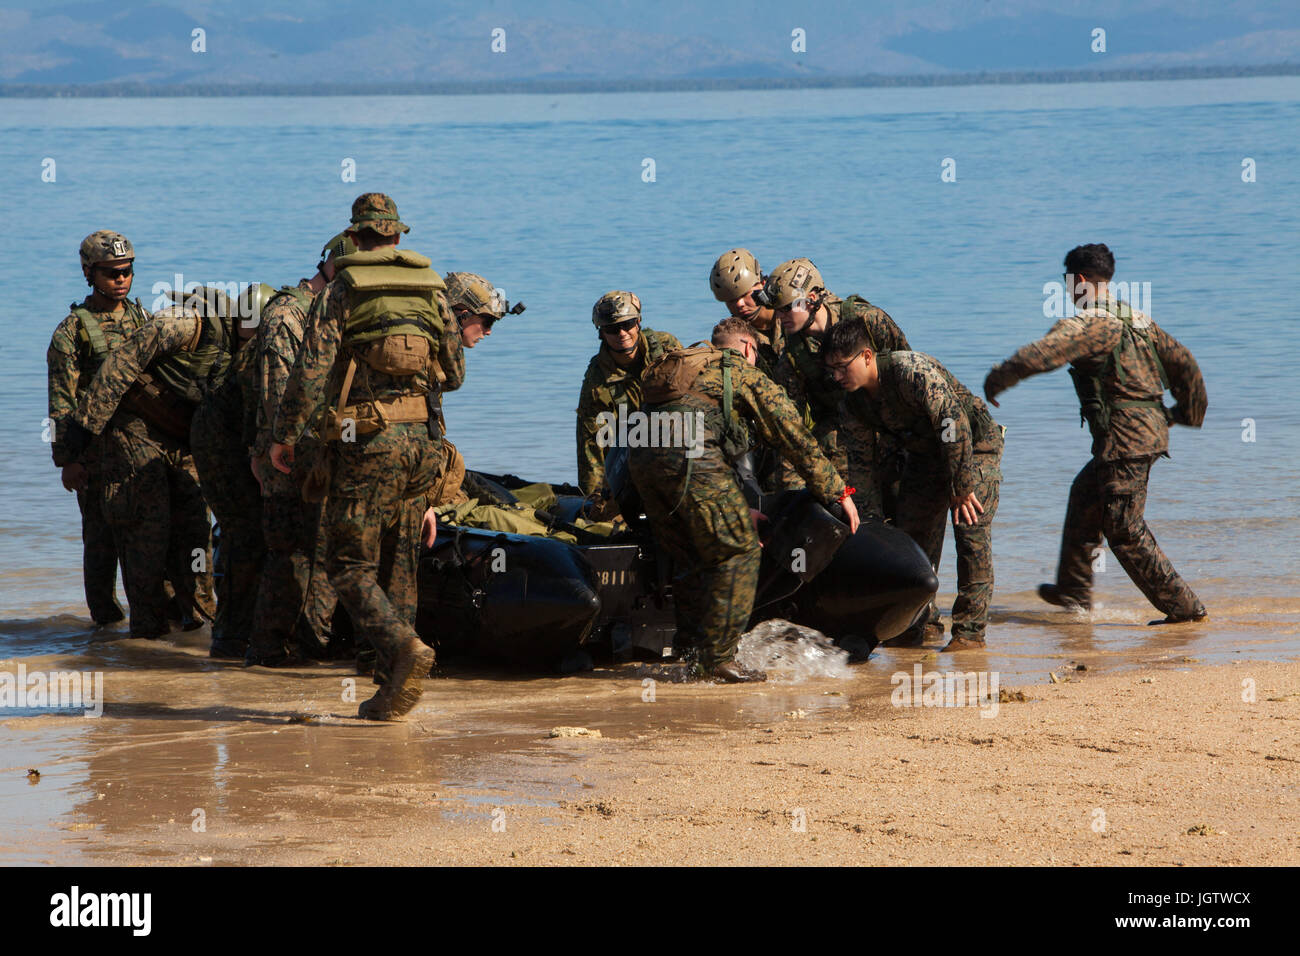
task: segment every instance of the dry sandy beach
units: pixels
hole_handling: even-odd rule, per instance
[[[1300,865],[1300,662],[1264,658],[1272,645],[1239,634],[1206,658],[1192,656],[1212,636],[1194,626],[1141,633],[1142,640],[1120,654],[1084,626],[1059,628],[1052,653],[968,652],[954,662],[961,670],[1000,672],[999,706],[903,707],[891,705],[891,675],[953,669],[927,649],[881,650],[847,677],[741,688],[674,684],[655,666],[628,664],[571,677],[534,677],[452,669],[428,684],[425,698],[405,724],[373,725],[355,720],[356,703],[344,701],[352,669],[340,664],[277,672],[208,661],[204,630],[160,644],[123,640],[91,645],[84,655],[23,659],[28,670],[78,667],[104,670],[106,706],[103,718],[45,714],[4,718],[0,749],[1,863],[174,864],[1001,864]],[[551,737],[557,727],[584,727],[601,737]],[[369,682],[358,680],[356,697],[369,696]]]

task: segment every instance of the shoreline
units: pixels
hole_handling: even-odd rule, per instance
[[[891,673],[993,669],[999,655],[976,651],[938,660],[930,647],[879,652],[847,678],[739,687],[644,682],[656,666],[628,664],[571,677],[529,677],[454,668],[426,684],[426,696],[404,724],[374,725],[357,720],[346,690],[351,668],[332,664],[281,672],[233,667],[203,657],[203,630],[162,644],[127,640],[94,646],[83,655],[22,659],[28,668],[103,666],[109,691],[104,718],[0,716],[7,738],[0,785],[9,813],[4,863],[220,865],[458,864],[1155,865],[1300,865],[1300,661],[1239,660],[1210,666],[1171,652],[1162,659],[1114,662],[1103,653],[1054,668],[1054,684],[1038,661],[1002,679],[999,708],[890,706]],[[588,727],[601,737],[549,737],[557,727]],[[357,679],[354,697],[369,696],[369,684]],[[1242,700],[1249,679],[1255,702]]]

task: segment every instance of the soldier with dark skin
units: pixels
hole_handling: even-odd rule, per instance
[[[611,291],[597,300],[592,311],[592,323],[596,326],[601,344],[599,351],[590,361],[582,384],[577,414],[578,483],[585,495],[597,495],[604,490],[604,451],[599,442],[600,425],[598,418],[602,412],[618,415],[621,406],[626,414],[638,409],[641,399],[641,379],[647,366],[669,351],[680,348],[682,344],[671,334],[642,327],[641,304],[637,296],[627,291]]]
[[[104,358],[150,318],[139,302],[128,302],[133,280],[134,252],[131,242],[119,233],[103,230],[85,237],[79,250],[83,274],[92,292],[79,304],[74,303],[69,314],[54,331],[47,355],[49,411],[53,459],[66,489],[75,492],[82,516],[83,576],[87,604],[93,621],[101,626],[121,621],[126,617],[116,597],[117,555],[110,522],[103,513],[99,442],[87,449],[82,462],[70,460],[63,442],[67,421]]]
[[[359,717],[375,720],[399,720],[417,704],[436,655],[414,632],[416,571],[420,542],[432,544],[436,525],[423,499],[444,466],[435,402],[429,397],[436,387],[431,361],[451,317],[443,282],[424,255],[397,249],[400,235],[410,229],[399,218],[395,202],[384,194],[368,193],[356,198],[347,232],[360,251],[335,261],[336,275],[313,306],[302,348],[275,418],[271,463],[285,475],[292,470],[295,445],[321,409],[332,408],[325,418],[330,473],[323,525],[328,535],[327,564],[330,579],[357,632],[358,644],[365,640],[377,651],[386,679],[374,696],[360,704]]]
[[[1168,457],[1170,423],[1200,428],[1208,406],[1204,380],[1191,353],[1144,314],[1114,297],[1109,286],[1115,267],[1114,255],[1103,243],[1075,247],[1065,256],[1065,283],[1078,311],[1058,321],[1043,338],[1024,347],[989,372],[984,385],[985,396],[996,407],[998,395],[1027,377],[1068,365],[1093,439],[1092,457],[1072,483],[1063,531],[1056,583],[1040,585],[1039,594],[1048,603],[1071,609],[1091,610],[1092,560],[1103,539],[1135,585],[1165,617],[1151,622],[1155,625],[1200,621],[1208,617],[1204,605],[1162,551],[1143,518],[1150,470],[1159,457]],[[1177,401],[1171,410],[1162,405],[1166,387]]]
[[[1003,433],[984,405],[933,357],[910,351],[877,352],[871,347],[872,337],[860,317],[842,321],[831,332],[822,354],[828,371],[848,393],[844,405],[846,426],[889,436],[907,450],[895,522],[919,544],[937,573],[949,512],[953,525],[957,556],[958,593],[952,611],[952,636],[944,651],[983,649],[994,580],[990,528],[998,506]],[[943,632],[933,604],[928,618],[892,642],[893,646],[921,644],[926,630]]]
[[[273,424],[301,348],[312,302],[334,277],[336,259],[358,251],[351,239],[341,232],[323,246],[315,274],[281,290],[264,307],[258,327],[256,372],[258,403],[255,422],[255,437],[250,450],[252,468],[260,484],[262,499],[262,529],[267,551],[262,566],[254,624],[245,663],[250,666],[297,666],[308,656],[324,653],[330,646],[337,598],[325,569],[325,536],[320,531],[321,503],[303,501],[299,483],[270,464]],[[319,438],[311,433],[305,443],[319,445]]]
[[[784,332],[784,345],[775,378],[803,414],[805,423],[842,476],[856,488],[855,500],[864,514],[892,517],[889,493],[896,480],[899,456],[893,443],[860,429],[854,433],[854,442],[845,441],[840,429],[840,391],[827,373],[820,358],[826,339],[837,324],[846,318],[861,318],[876,352],[910,350],[907,338],[886,312],[856,294],[843,300],[827,291],[818,268],[807,258],[799,258],[780,264],[767,279],[761,298],[773,311]],[[786,468],[786,486],[797,486],[797,478]]]
[[[701,365],[681,394],[662,396],[655,390],[648,393],[643,412],[681,415],[684,421],[703,421],[703,435],[695,434],[692,442],[629,449],[629,471],[642,500],[655,541],[672,558],[675,576],[673,586],[681,644],[695,647],[701,677],[730,683],[765,680],[764,673],[743,669],[734,660],[739,639],[753,611],[761,551],[754,518],[731,464],[756,441],[777,447],[804,478],[810,491],[828,506],[840,501],[852,532],[857,530],[858,516],[847,487],[804,426],[800,414],[778,386],[755,367],[759,348],[752,328],[741,319],[726,319],[713,330],[714,349],[672,351],[647,373],[648,388],[657,371],[694,354]]]
[[[101,435],[106,463],[104,504],[113,526],[130,608],[132,637],[159,638],[168,632],[164,578],[171,580],[177,596],[211,619],[215,609],[199,604],[199,596],[210,593],[211,524],[190,445],[192,418],[208,385],[222,380],[232,354],[228,324],[212,309],[203,316],[188,308],[172,307],[159,312],[106,358],[83,395],[65,433],[70,447],[79,451]]]

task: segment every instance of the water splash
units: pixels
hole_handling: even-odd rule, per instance
[[[849,653],[835,646],[830,639],[818,631],[780,619],[775,619],[761,623],[741,637],[736,659],[742,666],[768,671],[769,680],[796,683],[820,677],[845,679],[853,675],[848,665]]]

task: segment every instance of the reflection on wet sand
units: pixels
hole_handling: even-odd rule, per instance
[[[1300,651],[1300,601],[1271,601],[1261,614],[1248,602],[1203,624],[1148,629],[1139,605],[1102,608],[1089,618],[1037,610],[1013,594],[993,610],[989,650],[949,657],[929,648],[882,648],[843,678],[738,688],[675,683],[662,665],[623,664],[569,677],[504,673],[454,665],[443,670],[407,723],[377,726],[356,719],[356,701],[369,695],[369,683],[340,662],[290,670],[248,669],[206,658],[206,631],[172,635],[168,641],[102,640],[91,643],[63,619],[7,623],[8,642],[28,668],[102,670],[107,705],[99,720],[56,714],[5,718],[0,788],[8,830],[22,829],[25,839],[5,841],[0,862],[251,862],[280,859],[290,851],[315,862],[344,862],[368,856],[357,849],[434,821],[486,827],[512,807],[548,808],[580,804],[595,787],[644,763],[644,749],[675,735],[760,734],[796,722],[811,732],[850,719],[898,719],[888,706],[892,674],[920,663],[928,670],[997,671],[1003,688],[1045,683],[1049,673],[1077,682],[1126,667],[1288,658]],[[602,739],[550,739],[549,730],[560,725],[597,728]],[[437,861],[437,847],[413,847],[410,862]],[[670,750],[650,760],[664,774],[674,773]],[[20,653],[38,646],[57,651],[38,657]]]

